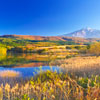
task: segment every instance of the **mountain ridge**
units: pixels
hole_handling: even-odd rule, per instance
[[[100,38],[100,30],[89,28],[84,28],[79,30],[66,34],[62,35],[64,36],[75,37],[88,38]]]

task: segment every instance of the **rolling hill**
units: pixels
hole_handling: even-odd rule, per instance
[[[76,43],[81,43],[79,42],[84,43],[91,42],[100,41],[100,38],[89,38],[75,37],[61,36],[39,36],[25,35],[4,35],[0,37],[3,38],[8,38],[19,39],[23,40],[21,39],[30,40],[44,41],[72,41]]]

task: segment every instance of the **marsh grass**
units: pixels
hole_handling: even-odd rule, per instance
[[[6,78],[7,77],[19,77],[21,75],[20,72],[15,71],[11,70],[3,70],[5,71],[0,71],[0,77]]]
[[[11,87],[12,86],[7,83],[4,85],[5,84],[1,84],[0,89],[0,100],[99,100],[100,98],[100,77],[98,76],[93,76],[90,78],[84,78],[80,77],[80,78],[69,76],[66,72],[65,74],[61,73],[54,72],[50,71],[45,71],[47,72],[41,72],[33,78],[28,81],[24,84],[20,84],[15,82],[15,85]]]
[[[70,74],[71,73],[72,73],[80,77],[80,76],[85,77],[83,76],[87,77],[85,76],[91,77],[91,75],[100,75],[100,57],[94,56],[90,56],[84,57],[78,56],[80,57],[75,57],[67,59],[57,60],[56,60],[52,62],[51,63],[52,66],[56,64],[61,68],[64,69],[65,72]]]

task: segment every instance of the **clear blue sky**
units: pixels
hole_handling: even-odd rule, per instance
[[[7,34],[16,34],[35,35],[59,35],[75,31],[76,30],[86,27],[92,27],[90,28],[100,29],[100,0],[0,0],[0,35]]]

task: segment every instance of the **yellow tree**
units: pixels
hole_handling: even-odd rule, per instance
[[[91,44],[88,52],[91,54],[94,54],[98,56],[100,55],[100,42],[96,42],[93,44]]]
[[[4,47],[0,47],[0,54],[5,55],[6,55],[7,51],[8,50]]]
[[[4,59],[5,58],[7,53],[7,49],[3,47],[0,47],[0,60]]]

